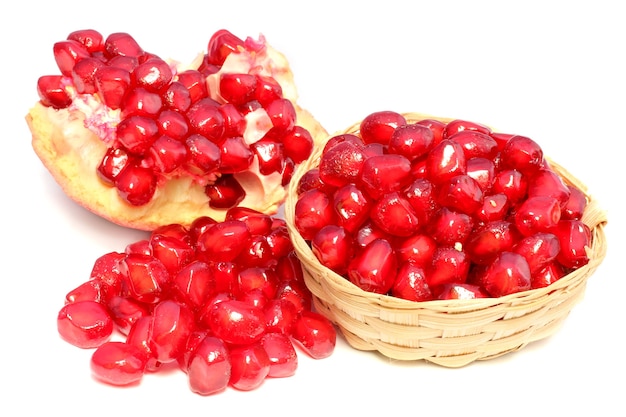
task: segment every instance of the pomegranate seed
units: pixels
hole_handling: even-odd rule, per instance
[[[293,338],[303,349],[309,356],[315,359],[320,359],[328,357],[333,353],[336,343],[336,333],[333,324],[325,317],[318,313],[310,311],[303,311],[300,315],[295,324],[293,334]]]
[[[503,220],[508,212],[509,208],[508,198],[505,194],[499,193],[500,194],[485,195],[483,199],[483,204],[474,214],[480,224],[484,224],[492,221]]]
[[[195,256],[195,250],[186,242],[176,237],[158,233],[152,233],[149,242],[151,255],[162,263],[170,274],[175,274],[183,267],[193,260]]]
[[[208,314],[208,320],[210,328],[214,335],[229,344],[238,344],[242,345],[254,343],[260,340],[265,332],[265,317],[262,309],[251,305],[245,302],[237,300],[226,300],[218,303],[214,304]]]
[[[244,135],[247,123],[246,119],[232,103],[224,103],[219,106],[219,110],[223,117],[224,121],[224,131],[223,136],[225,137],[240,136]]]
[[[173,78],[173,73],[168,63],[159,58],[150,58],[141,63],[133,70],[131,79],[135,85],[142,87],[149,91],[157,93],[167,87]]]
[[[495,176],[495,165],[493,161],[489,159],[480,157],[475,157],[467,160],[467,175],[476,181],[482,192],[485,193],[491,190]]]
[[[464,131],[474,131],[486,134],[490,134],[491,130],[489,127],[479,123],[464,120],[456,119],[458,120],[453,120],[447,123],[444,130],[443,137],[447,138],[457,133]]]
[[[130,294],[134,299],[140,302],[151,303],[155,303],[161,299],[170,279],[170,274],[165,266],[160,260],[148,255],[136,253],[129,253],[124,259],[120,261],[119,268],[122,275],[129,288]]]
[[[492,188],[492,192],[505,195],[510,206],[514,206],[523,199],[527,197],[528,187],[528,179],[519,171],[512,169],[503,169],[496,174]]]
[[[269,103],[266,107],[266,111],[270,119],[273,126],[272,132],[284,133],[294,129],[297,117],[295,108],[292,102],[287,99],[280,98]]]
[[[71,32],[66,39],[76,41],[82,44],[87,50],[91,54],[103,51],[104,43],[104,39],[102,35],[98,31],[91,29],[84,29]]]
[[[457,284],[465,282],[469,273],[470,261],[466,252],[453,247],[445,246],[441,246],[436,249],[431,262],[426,272],[426,277],[428,285],[433,289],[446,284]]]
[[[364,143],[375,143],[388,144],[396,128],[404,125],[407,123],[405,118],[401,114],[391,111],[378,111],[380,112],[371,113],[362,120],[360,126],[360,135]]]
[[[234,52],[238,52],[244,48],[244,42],[239,38],[226,30],[219,30],[213,34],[208,43],[207,52],[209,63],[221,67],[229,54]]]
[[[382,196],[379,200],[374,203],[370,212],[370,216],[373,223],[384,232],[394,236],[407,237],[418,231],[420,224],[417,214],[411,205],[409,201],[396,192],[392,192]]]
[[[186,164],[189,170],[199,175],[205,175],[214,172],[220,165],[221,152],[219,147],[213,142],[204,136],[199,134],[191,134],[185,141],[186,156],[187,156]]]
[[[269,371],[267,376],[273,378],[281,378],[293,376],[295,374],[298,364],[298,360],[297,353],[290,339],[287,335],[280,333],[268,333],[263,336],[260,342],[269,359],[270,365]]]
[[[278,283],[275,299],[290,301],[295,307],[298,313],[305,311],[311,310],[312,306],[312,296],[310,291],[305,284],[300,276],[295,278],[287,278],[283,276],[281,282]]]
[[[341,275],[347,271],[348,263],[351,258],[352,250],[352,238],[343,227],[332,225],[327,225],[318,231],[311,242],[311,248],[313,253],[316,257],[323,265]]]
[[[558,175],[552,169],[540,169],[532,176],[528,182],[528,197],[543,196],[552,197],[556,199],[561,207],[563,207],[568,203],[570,191],[568,187]]]
[[[421,267],[410,262],[405,262],[400,267],[395,281],[391,289],[391,295],[400,298],[412,301],[427,301],[433,299],[433,295],[426,279],[424,268]]]
[[[88,57],[81,60],[74,65],[71,72],[72,80],[77,92],[81,94],[93,94],[97,92],[96,81],[96,72],[105,65],[102,60],[95,58]]]
[[[209,199],[209,204],[212,208],[223,209],[231,208],[238,205],[244,199],[246,195],[245,191],[241,185],[233,175],[221,175],[213,184],[207,185],[205,192]]]
[[[563,267],[557,262],[551,262],[531,275],[531,289],[544,288],[559,280],[561,278],[567,274]]]
[[[429,223],[431,219],[438,210],[439,206],[435,200],[434,188],[432,183],[426,179],[418,178],[405,189],[405,196],[414,209],[420,224],[424,225]]]
[[[162,101],[160,95],[149,91],[141,87],[137,87],[128,91],[121,105],[122,110],[120,114],[121,118],[124,119],[134,116],[146,116],[153,119],[157,117],[162,107]]]
[[[409,160],[403,156],[394,154],[385,154],[381,155],[372,156],[366,159],[362,166],[359,179],[365,192],[374,199],[378,199],[385,194],[401,190],[410,184],[412,180],[411,175],[411,165]]]
[[[295,206],[295,223],[300,233],[305,240],[311,240],[320,229],[325,225],[333,223],[335,215],[331,198],[325,193],[317,189],[312,189],[299,196]]]
[[[109,341],[96,349],[93,354],[90,361],[90,366],[94,377],[106,383],[118,386],[123,386],[139,382],[142,379],[147,362],[145,355],[138,347],[123,342],[115,341]]]
[[[258,388],[264,381],[269,373],[271,364],[270,359],[262,344],[258,342],[249,345],[233,347],[230,351],[231,373],[229,381],[229,385],[236,389],[244,391],[249,391]]]
[[[433,145],[434,141],[434,134],[428,127],[420,124],[405,124],[407,125],[398,126],[394,131],[389,140],[388,149],[390,153],[404,156],[411,161],[414,161],[427,153]]]
[[[93,278],[81,284],[67,293],[65,298],[66,304],[73,303],[80,301],[90,301],[98,303],[106,303],[109,288],[107,286],[100,278]]]
[[[486,224],[474,231],[466,243],[465,248],[472,262],[481,265],[489,264],[503,251],[510,251],[519,239],[517,230],[510,222],[504,221],[495,221]]]
[[[299,164],[307,159],[311,154],[313,149],[314,143],[311,133],[306,129],[300,126],[295,126],[292,130],[288,131],[283,138],[283,147],[285,156],[291,159],[295,164]]]
[[[484,288],[492,297],[500,297],[506,295],[531,289],[531,275],[529,266],[526,260],[522,255],[508,251],[504,251],[489,265],[481,281]]]
[[[256,82],[254,98],[256,100],[264,107],[275,100],[282,98],[283,96],[282,88],[278,82],[273,78],[257,74],[256,77]]]
[[[214,142],[218,142],[221,138],[224,131],[224,120],[222,115],[216,102],[209,98],[202,98],[191,105],[186,114],[191,128],[194,132],[199,134]]]
[[[434,215],[427,227],[427,230],[433,238],[439,245],[448,246],[453,246],[457,244],[462,244],[466,242],[472,232],[474,226],[474,222],[471,216],[451,210],[444,206]]]
[[[560,250],[560,243],[557,237],[551,233],[541,233],[541,232],[523,238],[516,243],[513,248],[513,252],[517,253],[525,257],[529,266],[531,274],[534,274],[547,265],[555,260]]]
[[[126,71],[130,74],[139,64],[139,58],[132,56],[127,56],[120,55],[113,57],[106,61],[108,67],[115,67]]]
[[[284,149],[283,144],[269,139],[264,138],[251,145],[250,148],[256,156],[259,164],[259,172],[263,175],[268,175],[275,172],[280,172],[283,164]]]
[[[165,300],[155,305],[152,314],[151,332],[149,341],[151,350],[159,363],[167,363],[175,361],[179,356],[183,354],[186,344],[188,338],[194,329],[194,316],[189,308],[177,302],[170,300]]]
[[[227,101],[237,106],[246,103],[254,98],[257,81],[256,75],[248,74],[225,73],[220,76],[219,85],[219,91],[221,96]]]
[[[349,183],[356,183],[364,162],[366,158],[362,146],[357,145],[352,141],[346,140],[338,143],[334,146],[330,147],[321,157],[319,165],[319,175],[323,182],[334,187],[339,187]]]
[[[194,260],[184,266],[172,277],[171,290],[174,294],[174,298],[189,306],[193,309],[198,309],[216,292],[213,271],[209,264],[198,260]]]
[[[211,262],[217,262],[222,261],[229,262],[235,260],[244,249],[251,235],[249,230],[244,221],[236,220],[231,220],[215,224],[200,235],[197,240],[197,249],[200,255]]]
[[[558,262],[566,268],[578,268],[585,265],[589,262],[589,258],[587,254],[586,248],[590,246],[591,240],[591,233],[589,227],[580,220],[561,220],[553,230],[559,241],[561,249],[557,257]]]
[[[257,267],[264,268],[272,266],[276,262],[272,255],[272,251],[265,236],[259,235],[252,236],[245,242],[242,250],[235,260],[236,262],[248,267]]]
[[[221,160],[220,171],[223,173],[237,173],[247,170],[253,160],[254,154],[246,144],[243,137],[231,137],[224,140],[221,145]]]
[[[542,148],[536,142],[529,138],[517,135],[509,139],[503,149],[501,155],[501,159],[503,164],[508,167],[520,171],[526,175],[531,175],[542,167],[544,160]]]
[[[166,107],[179,112],[185,112],[188,110],[192,103],[193,98],[190,91],[186,85],[179,81],[173,81],[161,94],[163,102]],[[205,93],[204,97],[206,97]]]
[[[414,265],[421,266],[425,266],[430,263],[431,260],[437,245],[436,241],[429,235],[425,234],[414,234],[402,240],[396,245],[396,252],[400,263],[410,262]]]
[[[448,139],[444,139],[429,152],[426,159],[426,167],[428,179],[435,184],[442,183],[457,175],[466,174],[467,163],[464,151],[462,147],[459,143],[452,141]]]
[[[84,45],[77,41],[71,40],[64,40],[66,41],[61,41],[54,44],[53,49],[54,57],[58,67],[63,75],[70,78],[72,75],[72,70],[78,61],[90,57],[90,53]]]
[[[65,341],[75,346],[82,348],[93,348],[101,345],[111,337],[113,330],[113,321],[106,309],[103,305],[95,301],[86,300],[69,303],[63,306],[58,314],[57,321],[57,328],[60,335]]]
[[[371,242],[359,253],[352,259],[348,267],[347,275],[350,281],[360,288],[366,291],[383,294],[387,293],[393,285],[397,272],[397,260],[391,244],[386,239],[376,239]]]
[[[440,184],[438,194],[436,200],[439,205],[448,207],[449,209],[470,215],[472,215],[483,206],[483,192],[478,182],[468,175],[462,174],[455,176]]]
[[[287,336],[291,335],[295,321],[298,315],[298,311],[295,305],[287,299],[279,299],[273,298],[266,303],[263,307],[263,311],[266,319],[265,324],[267,333],[281,333]]]
[[[469,299],[486,298],[490,296],[477,285],[470,284],[464,283],[466,284],[448,284],[444,285],[439,294],[438,299],[446,300],[461,299]]]
[[[104,43],[104,55],[109,59],[116,56],[125,56],[138,57],[144,53],[143,49],[139,45],[133,37],[127,33],[119,32],[110,34],[106,39]]]
[[[107,184],[114,185],[119,173],[132,163],[132,159],[126,150],[116,147],[109,147],[107,150],[97,169],[97,174],[100,179]]]
[[[465,129],[446,138],[461,145],[466,158],[467,159],[478,157],[486,158],[492,160],[496,157],[498,150],[497,142],[490,135],[478,131]]]
[[[240,207],[234,207],[228,210],[225,216],[225,220],[238,220],[244,222],[252,235],[261,235],[266,236],[272,231],[273,225],[273,220],[271,216],[253,209],[239,206]]]
[[[118,295],[114,295],[109,300],[107,306],[113,320],[116,325],[118,330],[127,335],[135,323],[143,317],[149,316],[148,306],[133,299]]]
[[[184,165],[188,155],[185,144],[166,135],[162,135],[155,140],[147,151],[147,155],[151,157],[155,169],[162,173],[170,173]]]
[[[226,389],[231,375],[231,366],[229,353],[223,341],[216,337],[208,336],[201,341],[193,351],[187,366],[187,372],[190,389],[195,393],[202,395],[210,395],[218,393]]]
[[[566,220],[581,220],[584,212],[587,205],[587,199],[585,195],[581,190],[576,187],[572,186],[568,186],[569,192],[569,197],[567,203],[562,207],[561,214],[561,219]]]
[[[131,80],[130,77],[130,72],[126,69],[115,66],[103,66],[96,71],[95,76],[95,84],[97,92],[105,105],[112,109],[119,109],[122,105],[125,96],[130,87]]]
[[[177,74],[177,81],[183,85],[187,90],[192,104],[204,99],[208,97],[209,95],[205,77],[202,73],[196,70],[188,69]],[[211,103],[211,101],[207,101],[207,103]]]
[[[433,134],[433,141],[432,146],[436,145],[443,140],[443,136],[447,125],[443,122],[438,120],[432,119],[424,119],[419,121],[414,124],[425,126],[429,128]]]
[[[64,86],[63,77],[58,75],[47,75],[39,78],[37,84],[37,91],[40,99],[43,105],[52,107],[58,109],[68,107],[72,101]]]
[[[372,205],[371,200],[363,194],[359,188],[351,183],[343,186],[336,190],[333,196],[333,205],[338,223],[342,227],[349,232],[352,233],[362,226],[369,217],[370,210]]]
[[[560,219],[561,215],[561,211],[559,203],[555,198],[548,196],[534,196],[527,199],[517,208],[515,215],[515,224],[518,230],[525,236],[529,236],[535,233],[542,232],[548,232],[556,226]]]
[[[157,179],[154,173],[149,169],[134,165],[130,165],[123,169],[115,178],[115,184],[121,197],[127,202],[132,205],[139,206],[146,204],[151,200],[156,190],[156,185]]]
[[[162,363],[158,361],[151,347],[150,339],[152,330],[153,316],[145,316],[137,320],[133,325],[128,333],[125,343],[136,347],[143,353],[146,360],[146,364],[144,370],[146,372],[152,372],[157,371],[161,367]]]

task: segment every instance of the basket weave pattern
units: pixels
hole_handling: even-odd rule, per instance
[[[394,297],[366,292],[319,263],[308,244],[298,233],[294,223],[297,184],[304,173],[318,165],[323,145],[314,150],[313,155],[299,166],[293,176],[285,205],[285,216],[295,249],[303,264],[305,281],[313,294],[315,308],[336,324],[350,345],[358,350],[375,351],[395,360],[423,360],[447,367],[461,367],[475,361],[493,358],[521,349],[529,343],[548,337],[556,331],[572,309],[583,297],[587,281],[606,256],[606,237],[604,231],[607,221],[606,214],[588,193],[586,186],[555,162],[550,161],[553,169],[568,183],[576,186],[584,192],[589,201],[582,220],[591,228],[592,242],[588,251],[589,263],[547,287],[501,297],[469,300],[436,300],[424,302],[414,302]],[[409,122],[429,118],[449,122],[450,118],[439,118],[412,113],[403,114]],[[358,133],[359,124],[355,124],[341,133]]]

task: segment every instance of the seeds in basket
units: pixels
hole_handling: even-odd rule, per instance
[[[296,230],[307,242],[319,262],[365,291],[416,301],[457,298],[499,297],[547,286],[590,262],[587,251],[592,239],[591,228],[582,221],[588,200],[577,185],[567,183],[554,168],[537,142],[522,135],[496,133],[485,125],[461,120],[445,120],[425,117],[412,119],[407,115],[389,111],[381,111],[369,115],[350,130],[333,136],[313,158],[316,163],[298,178],[293,216]]]

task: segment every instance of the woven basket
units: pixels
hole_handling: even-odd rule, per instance
[[[486,360],[519,350],[531,342],[546,338],[556,331],[574,306],[582,299],[588,279],[601,263],[606,255],[606,237],[604,231],[607,221],[606,214],[588,193],[586,186],[555,162],[550,161],[553,168],[565,181],[580,188],[590,200],[582,219],[592,231],[592,244],[588,249],[589,263],[547,287],[499,297],[468,300],[436,300],[424,302],[414,302],[390,296],[371,293],[362,290],[348,280],[320,264],[307,243],[298,233],[294,224],[294,212],[297,199],[296,187],[303,174],[318,165],[323,145],[314,150],[313,155],[299,166],[293,176],[285,205],[285,217],[295,249],[303,264],[305,280],[314,297],[314,307],[336,324],[350,345],[358,350],[377,351],[389,358],[399,360],[423,360],[447,367],[461,367],[478,360]],[[449,122],[450,118],[440,118],[412,113],[403,114],[409,122],[429,118]],[[358,133],[358,123],[340,133]]]

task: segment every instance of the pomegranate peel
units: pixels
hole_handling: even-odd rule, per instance
[[[223,176],[219,169],[202,176],[196,173],[176,169],[172,172],[154,173],[155,179],[145,186],[147,194],[155,193],[146,201],[125,201],[121,192],[98,175],[98,168],[106,152],[117,143],[115,130],[126,110],[107,107],[98,94],[78,93],[70,77],[59,78],[65,90],[49,93],[49,97],[66,92],[72,103],[64,108],[43,98],[32,107],[25,118],[32,134],[32,147],[39,158],[66,195],[87,209],[108,220],[121,225],[142,230],[152,230],[162,225],[174,223],[189,226],[195,218],[206,216],[222,221],[227,207],[211,203],[206,186]],[[294,107],[296,127],[307,131],[315,144],[326,136],[326,131],[312,115],[297,104],[297,92],[292,71],[285,56],[267,44],[262,36],[258,40],[246,39],[234,52],[225,57],[221,67],[205,69],[200,90],[206,90],[211,104],[220,105],[227,104],[220,92],[220,74],[239,73],[252,74],[265,81],[262,101],[275,98],[276,90]],[[228,206],[238,205],[274,215],[286,197],[286,187],[295,163],[282,159],[281,172],[274,172],[264,175],[255,156],[248,161],[248,168],[231,174],[241,188],[238,198],[228,201]],[[264,112],[257,100],[240,106],[238,118],[246,123],[240,133],[246,145],[251,145],[267,136],[277,133],[272,128],[272,117]],[[201,56],[186,67],[172,60],[173,83],[186,70],[198,75],[205,64]],[[150,167],[155,162],[141,155],[142,164]],[[137,184],[129,184],[131,190]]]

